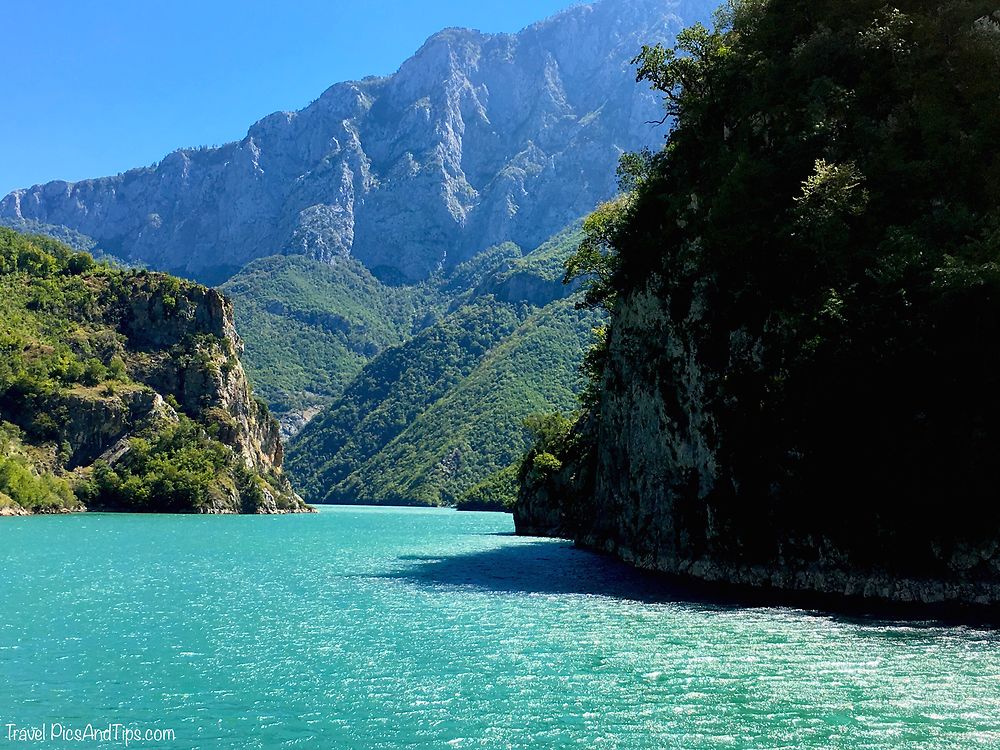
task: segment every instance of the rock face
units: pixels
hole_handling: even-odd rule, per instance
[[[612,194],[619,153],[662,143],[663,131],[648,124],[660,118],[658,97],[636,85],[629,61],[645,42],[670,38],[681,26],[706,17],[716,4],[705,0],[607,0],[571,9],[513,35],[449,29],[436,34],[392,76],[335,85],[300,112],[272,114],[253,126],[244,140],[215,149],[178,150],[153,167],[77,183],[54,182],[11,193],[0,202],[0,219],[65,226],[95,239],[102,249],[126,260],[215,283],[256,257],[299,252],[322,260],[352,253],[384,279],[415,281],[506,239],[531,248]]]
[[[717,424],[714,396],[727,372],[711,364],[716,354],[704,351],[709,315],[701,292],[688,296],[686,307],[665,294],[662,279],[655,278],[623,300],[616,309],[600,406],[577,426],[585,432],[587,446],[544,482],[523,485],[514,517],[519,535],[573,538],[582,546],[612,554],[640,568],[704,582],[807,595],[906,604],[997,608],[1000,604],[1000,544],[995,540],[961,540],[946,533],[891,553],[899,544],[890,519],[858,519],[830,525],[831,534],[797,532],[780,517],[756,518],[752,503],[737,496],[741,477],[724,458],[725,431]],[[730,338],[729,362],[738,357],[753,361],[757,347],[738,330]],[[885,547],[872,546],[880,538]]]
[[[159,275],[140,276],[129,291],[119,327],[127,336],[130,347],[146,353],[141,367],[135,369],[134,376],[160,393],[172,395],[187,414],[214,416],[220,424],[220,439],[233,447],[255,471],[268,472],[280,468],[284,456],[279,425],[255,399],[240,360],[244,345],[236,331],[231,301],[216,290],[187,284],[182,295],[164,285]]]
[[[978,93],[980,84],[1000,78],[1000,25],[989,3],[964,2],[945,15],[937,6],[912,4],[898,15],[892,43],[870,41],[885,19],[881,7],[828,0],[794,0],[780,3],[735,3],[732,16],[678,70],[669,57],[645,55],[644,75],[669,96],[677,79],[685,85],[666,109],[680,117],[667,146],[638,178],[630,195],[599,212],[612,252],[591,297],[610,311],[608,335],[587,363],[593,376],[578,434],[557,419],[542,424],[527,462],[517,521],[523,531],[546,531],[556,519],[558,532],[644,568],[700,581],[752,587],[782,601],[801,601],[799,594],[908,604],[992,608],[990,619],[1000,612],[1000,474],[1000,355],[991,343],[1000,333],[1000,235],[980,228],[1000,226],[995,165],[982,157],[1000,136],[1000,99]],[[977,147],[966,151],[936,137],[934,112],[945,113]],[[817,91],[835,92],[817,117]],[[945,71],[931,86],[920,76]]]
[[[239,358],[244,345],[236,332],[231,302],[217,291],[163,274],[106,267],[54,240],[0,229],[0,338],[0,508],[4,513],[73,511],[87,508],[116,511],[194,513],[281,513],[309,511],[282,472],[283,451],[277,422],[252,392]]]

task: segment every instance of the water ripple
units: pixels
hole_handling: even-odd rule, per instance
[[[1000,749],[1000,636],[987,630],[828,617],[782,608],[744,608],[688,600],[619,564],[558,543],[511,537],[509,516],[350,508],[306,518],[200,518],[113,516],[6,519],[0,528],[0,701],[6,720],[26,725],[58,720],[67,725],[117,721],[176,730],[178,748],[590,748],[714,750],[719,748]]]

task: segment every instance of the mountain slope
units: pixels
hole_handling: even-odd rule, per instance
[[[0,514],[101,508],[114,510],[233,513],[282,512],[306,509],[281,471],[283,452],[276,423],[263,404],[254,399],[238,358],[242,345],[234,330],[231,304],[218,292],[161,274],[119,270],[102,264],[47,237],[26,236],[0,227]]]
[[[369,365],[349,392],[289,445],[289,471],[312,502],[453,505],[467,490],[515,461],[527,447],[522,420],[532,413],[556,409],[569,410],[575,405],[581,378],[578,368],[600,316],[575,309],[573,300],[560,300],[532,313],[519,324],[513,306],[487,298],[461,309],[456,316],[428,330],[403,347],[386,352]],[[316,469],[318,456],[333,456]]]
[[[435,35],[392,76],[335,85],[301,112],[276,113],[255,124],[242,141],[221,147],[179,150],[155,165],[111,177],[74,183],[54,182],[11,193],[0,202],[0,218],[65,226],[90,237],[105,251],[123,259],[213,283],[221,281],[254,259],[288,251],[323,260],[351,253],[383,279],[420,280],[505,240],[531,248],[614,192],[614,168],[620,152],[658,143],[663,135],[647,123],[658,118],[656,96],[635,86],[629,61],[645,39],[671,36],[684,21],[705,17],[714,4],[703,0],[605,0],[571,9],[513,35],[449,29]]]
[[[571,287],[562,284],[563,262],[574,251],[581,237],[579,225],[571,226],[526,255],[510,243],[495,247],[425,285],[444,303],[441,318],[401,345],[382,352],[367,365],[339,399],[289,442],[289,471],[305,495],[314,502],[454,504],[465,491],[511,463],[524,448],[523,418],[533,412],[572,408],[580,381],[578,368],[600,316],[576,310]]]
[[[401,346],[386,351],[369,364],[341,398],[305,429],[290,445],[289,469],[301,484],[305,493],[319,501],[355,502],[374,499],[374,488],[340,490],[336,488],[411,426],[426,408],[444,396],[470,374],[488,352],[516,330],[522,319],[512,306],[499,304],[489,298],[466,305]]]
[[[590,332],[600,319],[596,314],[576,310],[571,299],[551,304],[535,314],[484,359],[470,375],[424,411],[400,435],[335,489],[338,499],[357,498],[380,502],[415,501],[432,505],[453,504],[476,485],[518,460],[528,445],[523,420],[533,413],[555,410],[570,411],[576,404],[581,378],[578,367],[590,342]]]
[[[382,284],[354,259],[342,258],[331,264],[299,256],[280,256],[254,261],[220,288],[234,300],[237,327],[247,344],[244,359],[249,377],[286,428],[286,435],[298,430],[315,409],[337,397],[376,353],[404,342],[426,320],[432,300],[429,286],[393,287]]]

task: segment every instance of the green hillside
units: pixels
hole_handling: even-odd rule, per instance
[[[578,311],[562,281],[563,262],[576,248],[581,233],[573,226],[526,255],[510,243],[495,248],[418,288],[394,289],[395,294],[423,295],[425,318],[443,316],[402,344],[385,350],[364,367],[342,395],[288,444],[288,468],[301,490],[312,502],[454,504],[469,490],[517,460],[524,448],[522,421],[530,412],[573,408],[580,383],[578,368],[600,316]]]
[[[341,499],[358,496],[365,500],[384,502],[416,501],[428,505],[454,504],[476,485],[519,460],[528,444],[523,424],[529,414],[556,409],[569,411],[576,405],[580,379],[579,366],[598,316],[575,310],[571,301],[560,301],[541,309],[485,357],[478,367],[446,394],[428,407],[407,429],[338,487]]]
[[[443,397],[462,382],[491,350],[517,329],[522,319],[512,306],[498,304],[490,297],[461,308],[403,345],[386,351],[367,366],[343,396],[311,424],[289,446],[289,466],[304,492],[318,501],[335,502],[356,502],[373,490],[341,486],[349,477],[369,463],[431,405]]]
[[[278,256],[254,261],[221,288],[234,299],[237,325],[246,345],[245,360],[248,373],[258,391],[279,418],[333,401],[376,352],[402,343],[420,321],[427,307],[428,289],[421,287],[388,287],[377,280],[359,262],[346,257],[331,265],[299,256]]]
[[[599,316],[576,310],[572,300],[556,301],[520,320],[515,307],[488,297],[464,308],[400,348],[385,353],[368,366],[347,394],[289,445],[289,470],[306,496],[313,502],[453,505],[471,488],[518,460],[526,445],[522,421],[533,412],[573,408],[580,383],[579,365]]]
[[[113,268],[48,237],[22,234],[0,227],[0,515],[78,510],[84,507],[140,511],[203,512],[272,512],[302,507],[280,470],[281,450],[277,440],[277,425],[251,394],[239,362],[239,340],[234,336],[230,305],[218,292],[165,275]]]

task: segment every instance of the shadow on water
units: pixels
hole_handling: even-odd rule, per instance
[[[650,603],[690,602],[709,603],[709,599],[697,596],[694,590],[655,574],[641,571],[613,558],[577,548],[570,542],[543,542],[539,541],[501,547],[479,552],[447,556],[407,555],[397,559],[413,564],[385,576],[425,585],[466,586],[503,593],[563,595],[593,595]]]
[[[609,556],[581,549],[568,542],[537,541],[504,546],[478,552],[445,556],[408,555],[397,558],[408,565],[383,576],[427,586],[459,586],[512,594],[575,595],[601,596],[650,604],[681,604],[712,611],[743,609],[797,609],[804,615],[823,617],[866,628],[901,626],[923,629],[966,625],[996,632],[1000,622],[995,613],[980,613],[962,610],[881,604],[838,597],[763,591],[734,586],[711,585],[640,570]]]

